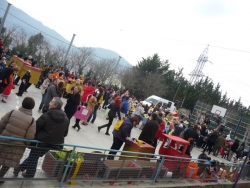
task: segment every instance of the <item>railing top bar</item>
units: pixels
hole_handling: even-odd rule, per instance
[[[96,150],[109,151],[113,151],[125,153],[132,154],[136,154],[158,157],[171,158],[178,159],[182,159],[191,161],[195,161],[199,159],[192,158],[187,158],[174,156],[164,155],[155,154],[145,153],[138,152],[126,151],[116,150],[101,148],[78,145],[70,144],[63,143],[65,144],[54,144],[56,145],[72,147],[79,148],[89,149]],[[29,142],[40,143],[44,143],[36,140],[30,140],[22,138],[13,137],[5,136],[0,135],[0,142],[2,138],[3,139],[12,140],[18,141]],[[202,160],[200,158],[199,161],[203,161],[205,162],[207,160]],[[225,164],[235,164],[229,162]]]

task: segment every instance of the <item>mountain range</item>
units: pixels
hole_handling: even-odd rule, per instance
[[[64,43],[68,44],[71,42],[67,40],[56,31],[46,26],[41,22],[33,18],[26,13],[20,9],[17,8],[13,5],[10,6],[9,12],[5,21],[4,27],[12,27],[13,25],[23,29],[29,36],[37,34],[41,32],[44,36],[45,38],[49,39],[51,45],[66,44]],[[100,48],[102,47],[94,48],[96,47],[92,47],[90,48],[94,49],[94,54],[99,57],[104,58],[114,58],[118,59],[120,55],[114,51],[108,49]],[[2,18],[4,14],[8,4],[9,3],[5,0],[1,0],[0,5],[1,9],[0,13],[0,17]],[[121,58],[119,64],[125,67],[131,67],[132,65],[127,61],[123,58]]]

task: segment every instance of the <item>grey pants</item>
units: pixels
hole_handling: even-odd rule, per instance
[[[234,152],[230,150],[228,156],[228,160],[231,161],[232,157],[234,153]]]

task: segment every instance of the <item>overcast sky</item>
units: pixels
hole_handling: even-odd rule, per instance
[[[184,75],[189,79],[189,74],[196,66],[196,61],[207,45],[210,44],[208,58],[212,63],[207,62],[203,70],[204,74],[209,76],[213,80],[216,85],[219,81],[223,93],[227,92],[229,97],[233,99],[238,100],[240,96],[244,105],[249,106],[250,102],[249,64],[250,60],[250,21],[249,0],[171,0],[65,0],[8,0],[15,6],[21,9],[31,16],[40,21],[45,25],[55,30],[70,41],[74,32],[76,36],[73,44],[77,46],[96,47],[100,47],[112,50],[118,53],[125,59],[134,65],[144,57],[152,56],[154,53],[158,53],[162,60],[168,59],[171,64],[170,69],[184,68]]]

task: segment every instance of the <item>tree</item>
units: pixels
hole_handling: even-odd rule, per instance
[[[83,69],[85,68],[93,62],[94,60],[92,56],[93,56],[94,50],[91,48],[82,47],[74,50],[73,49],[72,56],[72,62],[74,65],[73,67],[77,70],[79,75],[82,75],[83,73]],[[65,69],[67,63],[65,63],[64,66]]]

